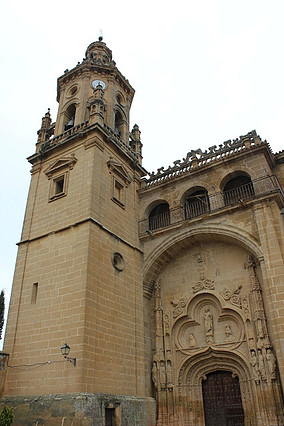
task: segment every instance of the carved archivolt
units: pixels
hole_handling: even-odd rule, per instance
[[[183,400],[188,399],[194,407],[194,411],[186,415],[190,418],[187,418],[185,413],[182,413],[183,417],[183,421],[191,420],[197,424],[204,424],[202,389],[202,380],[206,379],[207,374],[215,370],[231,371],[233,376],[238,377],[241,389],[243,407],[245,412],[249,413],[251,424],[256,424],[255,414],[256,408],[253,396],[254,389],[250,380],[250,376],[248,367],[246,361],[240,356],[227,350],[217,350],[208,347],[207,349],[187,359],[182,365],[179,371],[178,379],[179,401],[181,405]]]

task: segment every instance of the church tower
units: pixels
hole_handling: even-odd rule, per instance
[[[52,122],[49,109],[43,118],[35,151],[28,159],[32,166],[30,187],[22,235],[20,239],[4,347],[4,352],[9,355],[4,388],[2,393],[7,404],[15,405],[16,424],[22,424],[29,419],[33,424],[136,425],[151,424],[155,409],[154,399],[145,397],[144,359],[143,289],[141,284],[142,252],[138,236],[138,190],[145,171],[142,166],[142,147],[138,125],[129,131],[129,117],[134,90],[127,79],[121,74],[112,58],[112,53],[101,38],[88,46],[84,60],[58,78],[57,99],[59,104],[56,122]],[[66,343],[72,350],[63,358],[60,350]]]

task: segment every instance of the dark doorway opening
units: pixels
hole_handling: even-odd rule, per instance
[[[244,413],[241,399],[241,395],[239,381],[238,377],[232,377],[232,373],[227,371],[215,371],[207,375],[207,379],[202,381],[203,402],[204,406],[205,424],[207,426],[244,426]]]

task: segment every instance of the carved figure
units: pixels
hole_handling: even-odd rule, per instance
[[[195,337],[193,333],[190,333],[189,336],[189,347],[195,347],[196,345],[196,341]]]
[[[259,372],[258,364],[255,351],[253,350],[252,349],[251,354],[250,362],[253,368],[253,371],[256,379],[259,379],[260,375],[260,370]]]
[[[264,358],[261,351],[262,350],[258,350],[258,364],[260,373],[263,378],[265,375],[265,373]]]
[[[157,369],[156,362],[153,363],[152,372],[152,380],[155,388],[157,389],[158,385],[157,373]]]
[[[239,285],[238,287],[237,285],[233,291],[233,294],[239,294],[241,290],[242,286],[243,285]]]
[[[164,316],[164,320],[165,334],[169,334],[170,324],[169,314],[168,316],[167,312]]]
[[[244,297],[242,301],[243,310],[244,314],[244,317],[245,321],[250,320],[250,315],[248,302],[248,298],[246,297]]]
[[[206,307],[204,315],[204,324],[205,332],[207,340],[207,343],[214,343],[214,339],[213,320],[213,316],[211,312],[209,307]]]
[[[273,353],[271,349],[267,349],[266,356],[269,372],[271,376],[272,379],[276,378],[276,360]]]
[[[226,341],[232,341],[232,333],[231,328],[229,324],[226,324],[225,327]]]
[[[264,336],[263,328],[262,323],[262,321],[259,317],[257,320],[257,333],[259,338],[263,338]]]

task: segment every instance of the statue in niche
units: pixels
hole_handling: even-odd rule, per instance
[[[189,336],[189,347],[195,347],[196,345],[196,341],[195,337],[193,333],[190,333]]]
[[[260,373],[263,378],[265,376],[265,372],[264,359],[263,355],[261,351],[262,350],[258,350],[258,364]]]
[[[206,307],[205,309],[204,318],[204,323],[205,333],[208,345],[214,343],[214,339],[213,320],[213,316],[210,310],[210,307]]]
[[[255,351],[253,350],[252,349],[251,354],[250,362],[253,368],[254,375],[257,380],[259,380],[260,376],[260,372],[258,366],[258,364]]]
[[[269,348],[268,348],[266,353],[266,357],[269,371],[270,374],[272,379],[275,379],[276,377],[276,360],[274,355],[271,349]]]
[[[262,323],[262,321],[259,317],[257,320],[257,333],[259,338],[263,338],[264,336],[263,328]]]
[[[166,362],[162,361],[160,363],[160,384],[161,388],[165,388],[166,386],[166,372],[165,363]]]
[[[152,379],[155,389],[159,388],[158,387],[157,371],[157,367],[156,362],[153,363],[152,372]]]
[[[229,324],[227,323],[225,326],[226,341],[229,342],[227,341],[231,341],[233,340],[231,328]]]

